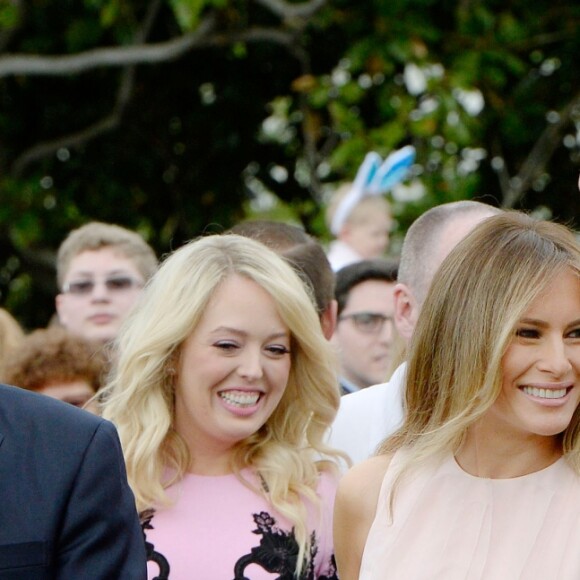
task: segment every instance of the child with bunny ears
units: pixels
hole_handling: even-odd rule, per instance
[[[382,195],[404,178],[415,157],[414,147],[406,146],[390,155],[383,161],[377,153],[373,152],[368,153],[357,173],[354,182],[345,184],[334,192],[326,212],[327,225],[336,239],[329,245],[328,258],[335,272],[347,265],[365,259],[371,259],[383,256],[388,246],[392,219],[389,203]]]

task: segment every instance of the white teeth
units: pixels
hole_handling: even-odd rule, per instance
[[[260,397],[260,393],[252,393],[230,392],[219,392],[220,397],[230,404],[235,406],[242,407],[247,407],[255,405],[258,401]]]
[[[557,389],[549,389],[530,387],[523,387],[523,391],[527,394],[533,396],[541,398],[552,399],[556,399],[561,398],[565,396],[567,392],[567,388]]]

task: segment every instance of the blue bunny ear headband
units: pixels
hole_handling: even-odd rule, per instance
[[[357,173],[350,190],[338,206],[331,224],[331,233],[336,236],[354,208],[364,197],[381,195],[387,192],[396,184],[403,180],[406,176],[410,167],[414,162],[416,153],[414,147],[406,146],[393,152],[383,161],[376,152],[368,152]]]

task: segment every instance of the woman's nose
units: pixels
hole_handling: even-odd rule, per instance
[[[573,366],[570,360],[567,346],[562,338],[556,338],[546,342],[542,348],[542,354],[538,366],[541,370],[549,373],[555,377],[560,378],[566,375]]]
[[[247,349],[242,354],[239,360],[238,372],[240,376],[250,381],[257,380],[263,376],[262,357],[261,352],[257,349]]]

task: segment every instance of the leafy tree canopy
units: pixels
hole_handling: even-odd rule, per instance
[[[141,232],[161,256],[195,235],[225,229],[244,217],[255,213],[294,219],[325,241],[329,237],[322,217],[327,194],[339,181],[352,179],[366,152],[374,150],[383,156],[404,144],[414,144],[418,154],[409,182],[390,193],[398,223],[395,241],[418,214],[436,203],[475,197],[503,207],[524,208],[575,225],[580,206],[577,180],[580,157],[580,73],[575,58],[580,52],[580,4],[560,1],[434,0],[246,0],[151,0],[148,4],[129,0],[0,1],[0,300],[29,328],[45,325],[53,311],[55,249],[71,228],[93,219],[122,224]]]

